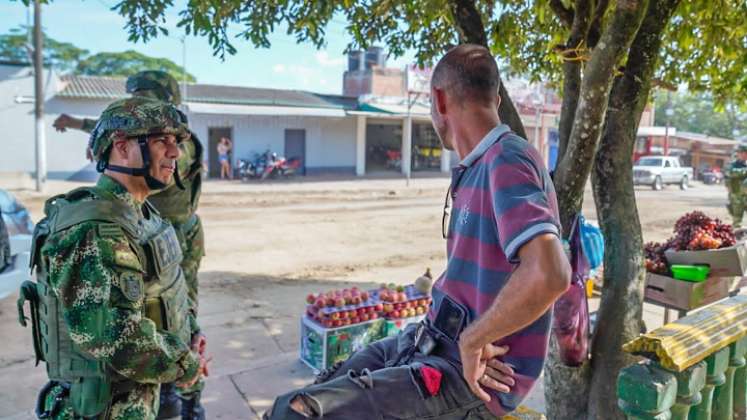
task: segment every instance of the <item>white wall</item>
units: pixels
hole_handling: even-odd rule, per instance
[[[334,118],[332,117],[258,116],[212,114],[190,114],[189,118],[192,129],[207,147],[208,143],[208,127],[233,127],[234,159],[252,158],[254,152],[261,153],[268,149],[280,155],[284,155],[285,129],[304,129],[306,133],[306,169],[325,168],[336,171],[348,171],[353,174],[355,163],[355,117]],[[217,152],[208,148],[207,153],[212,154]]]
[[[31,69],[26,67],[0,65],[0,130],[3,134],[3,153],[0,153],[0,173],[26,174],[31,175],[35,172],[35,139],[33,79]],[[85,149],[88,139],[87,134],[77,130],[69,130],[64,133],[59,133],[52,127],[52,123],[60,113],[65,112],[75,116],[96,118],[106,105],[108,101],[77,101],[54,98],[55,91],[60,88],[59,81],[54,74],[45,73],[45,94],[46,100],[44,105],[47,158],[47,170],[49,179],[64,179],[89,166],[89,162],[85,158]]]

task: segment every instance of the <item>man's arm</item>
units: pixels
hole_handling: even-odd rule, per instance
[[[524,328],[542,316],[555,301],[569,286],[571,275],[571,269],[558,238],[555,234],[546,233],[538,235],[519,248],[518,253],[520,261],[519,266],[486,312],[462,332],[459,338],[459,347],[464,379],[474,394],[488,403],[491,397],[481,386],[488,387],[500,392],[509,392],[514,383],[512,368],[493,358],[503,355],[511,349],[504,347],[496,347],[492,343]]]
[[[526,327],[542,316],[549,308],[566,290],[570,283],[571,269],[561,243],[555,234],[543,234],[534,238],[519,249],[520,264],[487,311],[478,319],[467,327],[460,336],[460,345],[471,350],[479,349]]]

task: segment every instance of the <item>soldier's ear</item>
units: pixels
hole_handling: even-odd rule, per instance
[[[118,160],[127,160],[129,152],[132,145],[128,138],[122,136],[118,136],[113,139],[112,147],[112,151],[110,157],[110,161],[113,157]]]

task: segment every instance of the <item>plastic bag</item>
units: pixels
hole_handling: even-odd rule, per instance
[[[604,238],[600,228],[585,220],[583,216],[579,215],[578,218],[579,218],[578,222],[580,226],[583,252],[587,259],[589,264],[589,268],[593,270],[601,266],[603,262],[604,254]]]
[[[575,219],[568,244],[570,248],[570,260],[572,271],[572,275],[570,287],[555,303],[552,330],[556,337],[559,349],[559,355],[562,362],[568,366],[579,366],[588,358],[589,346],[589,314],[585,283],[589,270],[589,262],[584,254],[581,236],[582,217],[578,215]]]

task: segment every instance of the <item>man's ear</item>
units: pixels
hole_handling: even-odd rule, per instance
[[[120,136],[122,137],[117,137],[113,140],[112,147],[112,153],[116,153],[118,158],[123,159],[127,159],[129,151],[131,145],[126,137]]]
[[[446,94],[444,90],[439,88],[433,87],[433,99],[435,102],[437,112],[442,115],[446,114]]]
[[[501,102],[501,98],[499,94],[496,95],[495,106],[496,110],[499,109]]]

